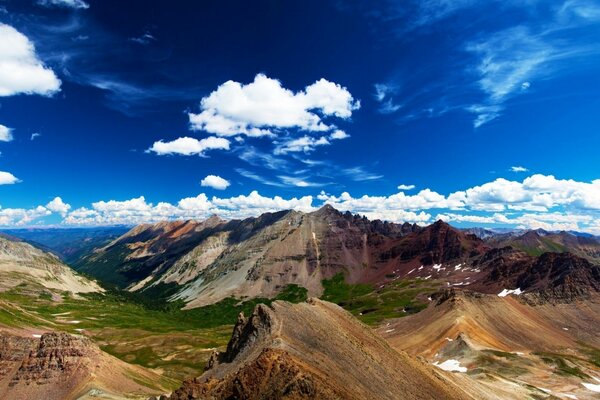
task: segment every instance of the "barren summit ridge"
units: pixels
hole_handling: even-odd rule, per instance
[[[294,304],[277,301],[269,307],[260,304],[248,318],[241,315],[235,327],[226,352],[214,355],[205,373],[200,377],[186,382],[172,394],[171,400],[192,399],[224,399],[228,398],[265,399],[460,399],[469,398],[443,376],[441,371],[390,348],[384,340],[380,338],[338,306],[314,299],[304,303]]]

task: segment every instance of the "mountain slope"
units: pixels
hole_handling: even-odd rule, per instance
[[[270,307],[259,305],[249,318],[240,317],[225,353],[214,355],[207,370],[201,377],[188,381],[170,397],[171,400],[240,398],[249,399],[376,399],[465,399],[470,398],[450,382],[443,372],[391,349],[383,340],[357,321],[349,314],[333,304],[312,299],[307,302],[294,305],[284,302],[276,302]]]
[[[5,290],[24,283],[29,283],[35,286],[76,293],[98,292],[103,290],[96,283],[79,275],[59,260],[55,255],[47,253],[25,242],[15,241],[0,237],[0,290]]]
[[[521,296],[511,295],[504,297],[457,290],[448,290],[434,297],[430,306],[420,313],[403,318],[386,322],[378,330],[394,348],[424,357],[430,361],[440,364],[452,360],[464,368],[468,378],[503,394],[501,398],[525,398],[535,396],[543,398],[549,395],[539,388],[549,390],[560,398],[567,398],[559,394],[575,394],[580,399],[594,399],[594,392],[587,391],[582,383],[593,381],[593,377],[600,377],[600,369],[594,355],[600,345],[598,330],[600,323],[600,296],[596,293],[590,300],[556,304],[546,303],[533,306],[521,300]]]

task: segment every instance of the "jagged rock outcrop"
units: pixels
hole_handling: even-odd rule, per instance
[[[338,306],[311,298],[308,302],[298,304],[276,301],[270,307],[260,304],[248,318],[240,316],[227,351],[214,357],[211,365],[201,377],[187,381],[171,395],[170,400],[211,399],[365,399],[465,399],[469,397],[445,378],[443,372],[401,353],[395,352],[384,341]]]

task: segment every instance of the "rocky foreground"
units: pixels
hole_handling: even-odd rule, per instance
[[[250,317],[240,315],[226,352],[213,354],[206,371],[201,377],[187,381],[170,396],[170,400],[197,399],[407,399],[464,399],[471,398],[450,380],[443,371],[391,348],[385,341],[338,306],[314,299],[304,303],[294,304],[277,301],[270,307],[258,305]]]

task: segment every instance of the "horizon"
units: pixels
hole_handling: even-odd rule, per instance
[[[235,218],[225,219],[216,214],[214,214],[206,218],[202,219],[187,218],[189,219],[166,219],[130,225],[125,224],[115,225],[91,225],[75,226],[60,224],[62,225],[40,225],[24,226],[0,227],[0,233],[29,230],[30,231],[38,230],[42,231],[55,230],[95,230],[125,228],[130,230],[143,225],[154,225],[163,223],[182,222],[194,222],[201,223],[211,218],[217,217],[225,223],[232,221],[241,221],[248,218],[257,218],[263,215],[253,216],[245,218]],[[594,236],[593,234],[581,231],[565,230],[548,230],[541,228],[534,229],[522,227],[509,228],[504,226],[488,227],[468,224],[464,226],[438,219],[429,223],[411,223],[423,228],[425,228],[440,222],[447,224],[452,227],[459,230],[480,229],[498,233],[509,232],[537,232],[541,231],[549,233],[565,233],[573,235],[577,234],[590,235]],[[342,214],[347,213],[351,211],[342,211],[328,204],[325,204],[320,207],[316,208],[311,211],[298,211],[290,209],[265,213],[282,213],[297,212],[307,214],[316,212],[328,206],[332,207],[336,211]],[[377,221],[388,222],[393,224],[400,225],[411,222],[396,222],[378,219],[371,219],[359,213],[351,213],[352,217],[367,218],[370,222]]]
[[[0,3],[0,229],[16,229],[132,226],[166,220],[203,220],[214,213],[229,221],[284,210],[311,212],[328,203],[340,211],[398,223],[428,225],[440,219],[459,228],[472,227],[584,232],[600,236],[600,172],[597,165],[600,89],[600,6],[591,0],[548,2],[429,2],[388,0],[376,5],[359,0],[279,4],[269,1],[200,4],[130,1],[127,7],[113,0],[5,0]]]

